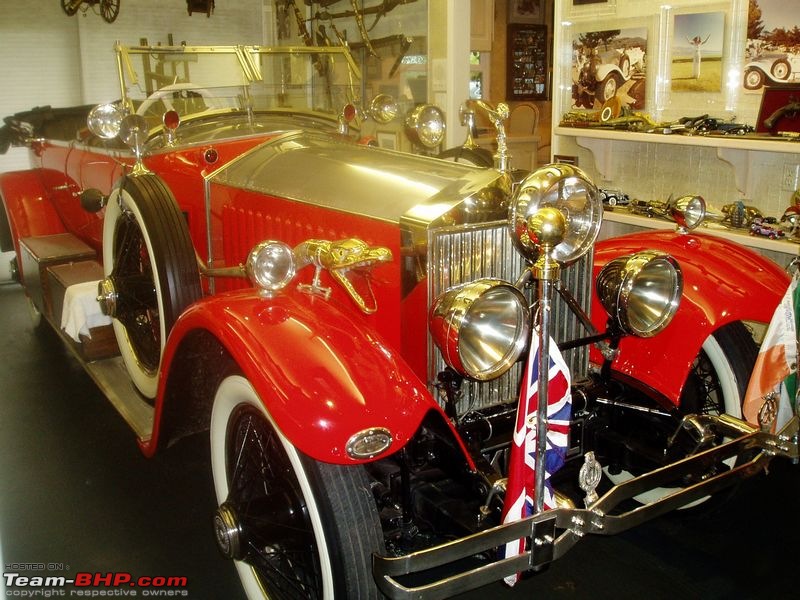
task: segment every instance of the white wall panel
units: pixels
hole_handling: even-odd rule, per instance
[[[189,17],[184,0],[122,0],[120,14],[114,23],[108,24],[91,10],[68,17],[62,10],[58,0],[1,0],[0,7],[0,80],[4,92],[0,95],[0,118],[35,106],[48,105],[59,107],[96,103],[118,99],[119,95],[113,46],[116,41],[135,46],[141,38],[147,38],[150,43],[166,43],[170,33],[175,41],[198,45],[231,44],[263,44],[263,31],[268,30],[262,22],[262,4],[273,0],[219,0],[210,19],[200,12]],[[0,157],[0,172],[28,167],[27,151],[21,148],[15,148]]]

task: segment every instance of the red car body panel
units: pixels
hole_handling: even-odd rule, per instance
[[[0,174],[0,191],[7,215],[16,253],[20,255],[19,239],[24,237],[62,233],[66,231],[65,226],[59,214],[51,202],[42,178],[40,171],[17,171]]]
[[[739,321],[769,322],[789,283],[789,275],[773,262],[744,247],[717,236],[692,234],[681,235],[671,231],[650,231],[603,240],[596,245],[594,270],[596,275],[603,266],[614,258],[648,248],[657,249],[671,255],[679,261],[683,275],[683,296],[680,307],[673,321],[653,340],[628,336],[621,341],[619,355],[612,365],[613,370],[636,379],[665,395],[670,402],[678,406],[682,389],[694,359],[708,335],[728,323]],[[598,329],[605,330],[607,315],[594,294],[592,308],[593,321]],[[600,363],[599,354],[595,353],[592,359]]]
[[[398,450],[413,436],[424,417],[431,411],[442,413],[426,387],[391,344],[332,302],[294,290],[268,298],[260,297],[251,290],[239,290],[210,297],[193,305],[180,317],[170,336],[164,358],[158,398],[163,398],[165,383],[173,361],[180,357],[179,346],[185,337],[198,329],[208,331],[220,342],[253,385],[280,429],[300,450],[318,460],[337,463],[355,463],[346,453],[346,441],[355,433],[372,427],[384,427],[393,434],[392,452]],[[144,452],[152,452],[156,446],[163,405],[157,402],[154,435]]]

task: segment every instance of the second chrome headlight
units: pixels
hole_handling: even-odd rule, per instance
[[[507,282],[494,279],[483,279],[452,288],[440,296],[431,309],[430,331],[447,364],[463,376],[480,381],[486,381],[501,376],[517,361],[525,349],[529,338],[530,318],[527,300],[519,290]]]
[[[246,272],[252,284],[261,289],[263,293],[268,294],[281,290],[291,281],[294,276],[296,267],[292,249],[283,242],[268,240],[256,245],[249,254],[245,266]]]
[[[604,308],[624,332],[641,337],[650,337],[665,329],[677,311],[680,301],[683,283],[681,270],[676,260],[669,255],[653,251],[644,251],[615,259],[605,265],[598,276],[596,283],[597,294]]]

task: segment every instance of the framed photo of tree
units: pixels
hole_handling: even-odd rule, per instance
[[[507,88],[506,99],[511,100],[522,100],[526,99],[547,100],[549,92],[549,71],[547,53],[547,29],[546,25],[528,24],[512,24],[508,24],[507,37]]]

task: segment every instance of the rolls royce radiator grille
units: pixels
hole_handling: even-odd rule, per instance
[[[486,277],[494,277],[514,282],[526,267],[520,255],[514,250],[505,220],[483,224],[430,229],[428,235],[428,306],[443,292],[453,286]],[[502,377],[492,381],[481,383],[469,381],[462,386],[463,395],[457,407],[458,414],[462,415],[470,411],[511,401],[517,398],[524,365],[522,360]],[[587,255],[581,261],[562,271],[562,282],[587,312],[591,297],[591,256]],[[580,324],[563,301],[556,295],[553,302],[553,317],[554,337],[557,342],[568,340],[585,335]],[[588,352],[585,347],[564,352],[564,357],[574,377],[585,373],[588,366]],[[447,367],[429,335],[428,347],[429,385],[435,385],[438,373]]]

